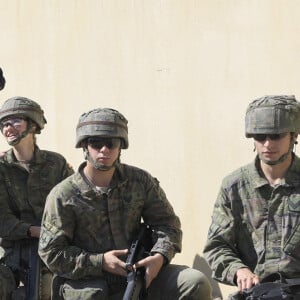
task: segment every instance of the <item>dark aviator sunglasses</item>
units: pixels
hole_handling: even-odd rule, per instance
[[[88,145],[94,149],[96,150],[99,149],[103,148],[105,146],[110,149],[114,149],[120,147],[121,143],[121,142],[120,138],[89,138],[88,141]]]
[[[254,134],[253,136],[254,140],[262,142],[266,140],[268,138],[273,141],[279,140],[287,135],[287,133],[281,133],[279,134]]]

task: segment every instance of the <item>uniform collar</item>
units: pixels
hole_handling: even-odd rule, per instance
[[[33,158],[32,159],[31,161],[36,163],[37,164],[41,163],[43,162],[42,153],[38,146],[36,145],[35,145]],[[13,152],[13,149],[11,148],[6,152],[4,158],[2,159],[8,163],[18,163],[18,162]]]
[[[284,180],[283,178],[283,183],[284,185],[293,186],[299,186],[300,184],[300,158],[295,155],[296,154],[292,153],[293,157],[292,163],[286,174]],[[250,170],[252,181],[254,185],[255,189],[265,185],[269,185],[269,183],[267,180],[264,176],[260,167],[260,161],[257,155],[254,162],[254,163],[250,165]]]
[[[110,188],[118,187],[124,185],[128,180],[125,170],[124,165],[120,163],[118,163],[115,170],[110,186],[112,187]],[[86,191],[90,190],[92,187],[86,179],[82,174],[83,170],[87,163],[86,161],[82,163],[81,163],[78,169],[78,173],[80,178],[81,186],[82,184],[81,188]]]
[[[292,154],[293,156],[293,160],[291,165],[285,177],[285,180],[287,184],[294,186],[299,186],[300,184],[300,158],[293,153]]]

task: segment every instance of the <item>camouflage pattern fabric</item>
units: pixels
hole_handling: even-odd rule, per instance
[[[87,277],[103,276],[102,265],[102,257],[104,252],[114,249],[124,249],[129,248],[131,242],[138,230],[142,216],[146,223],[151,225],[157,233],[157,241],[151,251],[163,254],[170,261],[176,253],[181,251],[181,241],[182,235],[179,218],[175,215],[173,209],[159,185],[158,181],[143,170],[123,164],[118,165],[114,174],[110,188],[107,194],[102,194],[94,188],[82,177],[81,173],[86,163],[80,166],[79,171],[55,187],[48,196],[42,223],[39,254],[50,270],[62,277],[77,279]]]
[[[207,241],[204,251],[204,255],[213,271],[213,278],[223,283],[235,285],[234,278],[237,268],[248,267],[253,272],[261,277],[265,277],[273,272],[281,272],[288,278],[300,278],[300,159],[293,154],[293,162],[285,177],[280,184],[272,187],[265,178],[261,176],[261,172],[258,167],[259,163],[258,157],[252,164],[242,167],[224,178],[220,191],[215,204]]]
[[[39,225],[41,221],[46,198],[52,187],[74,172],[69,166],[64,158],[60,154],[53,152],[41,150],[36,146],[33,160],[29,166],[30,172],[21,167],[16,160],[12,150],[7,151],[4,157],[0,158],[0,238],[0,257],[1,261],[14,270],[18,270],[22,271],[28,260],[28,230],[31,225]]]
[[[211,300],[211,288],[208,280],[205,275],[198,271],[185,266],[184,266],[170,264],[163,267],[157,277],[153,281],[148,289],[147,300],[181,300],[185,299],[192,300],[197,300],[201,299],[206,300]],[[61,287],[61,296],[55,295],[55,300],[122,300],[123,298],[125,289],[124,284],[111,288],[102,277],[91,278],[93,279],[65,280]]]
[[[269,95],[262,97],[258,98],[251,102],[248,107],[245,118],[245,134],[247,138],[253,137],[254,134],[278,134],[288,132],[300,132],[300,103],[296,100],[295,96],[281,95]]]
[[[114,173],[110,187],[107,192],[101,192],[89,183],[83,173],[86,161],[79,168],[78,172],[68,178],[53,189],[48,196],[43,218],[39,249],[39,253],[44,262],[55,275],[54,285],[53,289],[56,299],[75,299],[86,300],[97,299],[122,300],[126,285],[126,278],[102,271],[102,260],[104,252],[115,249],[125,249],[129,247],[133,238],[139,230],[141,218],[154,229],[156,237],[152,252],[158,252],[165,256],[169,262],[177,252],[181,252],[181,245],[182,235],[180,222],[168,200],[158,181],[145,171],[125,164],[118,164]],[[149,300],[175,300],[184,299],[195,300],[202,299],[211,300],[211,286],[206,276],[197,270],[182,266],[167,264],[162,268],[157,277],[149,287]]]

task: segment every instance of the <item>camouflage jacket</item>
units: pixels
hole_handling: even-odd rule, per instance
[[[181,252],[181,240],[182,236],[179,219],[175,214],[157,180],[143,170],[123,164],[119,164],[114,173],[110,187],[107,193],[101,193],[89,184],[82,174],[82,170],[86,163],[82,163],[78,172],[68,178],[54,188],[49,195],[47,201],[42,223],[39,253],[41,257],[50,270],[60,276],[73,279],[102,276],[102,256],[106,251],[118,249],[127,249],[138,230],[142,217],[145,223],[150,224],[156,232],[157,240],[152,251],[161,253],[170,261],[176,252]]]
[[[274,272],[281,272],[286,276],[292,278],[300,277],[300,159],[294,155],[293,162],[286,175],[279,185],[272,187],[259,171],[257,157],[255,162],[239,169],[228,176],[224,179],[215,204],[207,241],[204,251],[204,255],[211,267],[215,279],[226,284],[235,285],[234,277],[238,268],[248,267],[257,275],[264,277]]]
[[[41,150],[36,146],[33,160],[29,166],[29,173],[26,169],[19,165],[13,153],[12,149],[6,152],[5,156],[0,159],[0,238],[0,258],[9,255],[13,247],[15,241],[20,241],[28,238],[28,230],[31,225],[40,225],[46,198],[51,189],[58,183],[73,173],[73,169],[69,166],[64,158],[60,154],[53,152]]]

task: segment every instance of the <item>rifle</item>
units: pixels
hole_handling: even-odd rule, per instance
[[[29,253],[28,268],[26,274],[27,279],[26,286],[26,299],[29,300],[37,300],[41,299],[40,292],[40,272],[41,262],[38,253],[38,249],[39,239],[33,238],[29,240]]]
[[[244,300],[257,300],[261,299],[272,300],[280,299],[293,300],[300,300],[300,278],[295,278],[289,279],[284,277],[280,272],[276,272],[268,275],[261,280],[260,283],[248,289],[243,290]]]
[[[122,300],[142,300],[146,299],[147,295],[145,280],[145,269],[143,268],[134,269],[134,264],[140,260],[150,255],[151,250],[153,245],[152,240],[152,230],[149,225],[142,223],[141,225],[141,229],[136,239],[134,239],[129,250],[128,256],[126,261],[127,277],[127,286]]]

